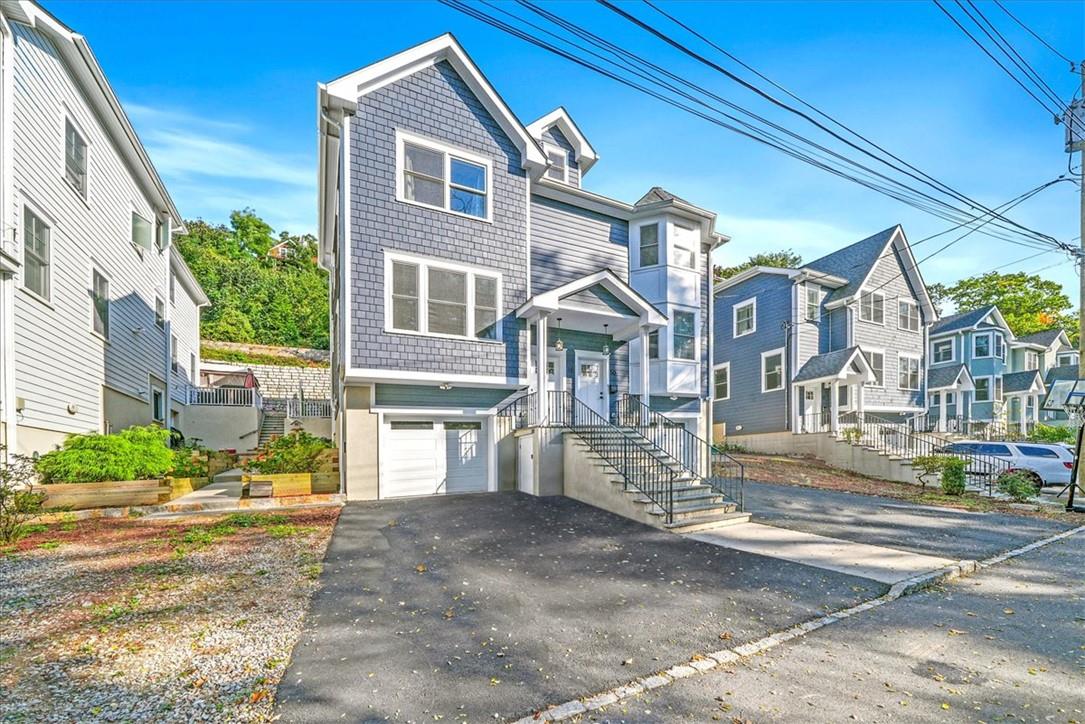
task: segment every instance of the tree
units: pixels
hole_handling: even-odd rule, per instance
[[[730,278],[747,269],[757,266],[764,266],[784,268],[799,268],[802,264],[802,256],[789,249],[772,252],[761,253],[750,256],[747,261],[732,267],[725,267],[715,266],[714,275],[715,283]]]
[[[186,222],[188,233],[176,239],[177,247],[210,299],[211,305],[202,312],[202,333],[206,339],[328,349],[329,341],[328,275],[316,265],[317,247],[315,238],[310,235],[295,236],[283,231],[278,234],[249,208],[230,214],[230,225],[216,225],[200,220]],[[295,253],[281,260],[266,255],[272,245],[286,241]]]
[[[1025,335],[1056,327],[1062,327],[1073,342],[1078,337],[1077,325],[1070,300],[1059,283],[1022,272],[1008,273],[989,272],[982,275],[966,278],[948,287],[937,285],[932,285],[943,300],[951,300],[959,311],[966,311],[996,304],[1014,335]]]

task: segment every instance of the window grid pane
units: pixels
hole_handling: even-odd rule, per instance
[[[673,332],[674,355],[678,359],[695,360],[695,313],[679,311],[675,314],[675,322]]]
[[[73,125],[70,120],[66,120],[65,133],[65,174],[66,178],[78,192],[84,196],[86,195],[86,144]]]
[[[773,391],[783,387],[782,355],[777,353],[764,358],[764,377],[763,384],[765,391]]]
[[[419,330],[418,265],[393,262],[393,289],[392,294],[393,316],[392,325],[393,329],[415,331]]]
[[[715,370],[714,380],[715,388],[715,395],[716,399],[725,399],[729,397],[729,368],[726,367]]]
[[[431,267],[428,271],[428,332],[465,336],[467,332],[467,319],[466,274],[461,272],[455,272]]]
[[[28,208],[24,208],[24,285],[29,289],[43,298],[48,299],[50,295],[49,276],[51,233],[50,228]]]
[[[139,215],[133,212],[132,217],[132,243],[138,247],[149,250],[151,247],[151,238],[152,228],[150,222]]]
[[[108,339],[109,333],[109,289],[108,280],[98,272],[94,270],[92,282],[92,300],[93,312],[92,327],[95,332]]]
[[[738,308],[736,315],[736,334],[741,335],[752,331],[754,327],[754,306],[752,303]]]
[[[640,264],[642,267],[656,265],[659,263],[658,234],[658,225],[653,224],[640,227]]]
[[[497,338],[497,279],[481,276],[475,276],[475,313],[474,318],[475,336],[481,339],[493,340]]]

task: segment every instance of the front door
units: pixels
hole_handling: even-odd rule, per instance
[[[577,353],[575,360],[576,364],[576,384],[575,395],[584,405],[598,414],[603,420],[607,420],[606,377],[606,367],[604,357],[600,354],[593,354]]]

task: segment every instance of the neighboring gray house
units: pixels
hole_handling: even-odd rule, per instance
[[[845,413],[869,413],[881,419],[901,421],[925,411],[925,361],[926,331],[936,315],[901,226],[895,226],[796,269],[753,267],[717,284],[714,298],[713,415],[716,438],[757,448],[760,436],[771,436],[776,447],[782,432],[795,433],[836,431]]]
[[[604,420],[612,420],[622,405],[645,403],[686,432],[707,438],[709,421],[709,253],[727,239],[714,231],[716,215],[656,187],[632,205],[585,190],[581,182],[597,160],[596,151],[563,107],[526,126],[517,118],[451,35],[445,35],[319,86],[320,262],[332,273],[332,393],[345,492],[354,499],[511,489],[540,490],[503,452],[503,435],[494,417],[515,398],[547,389],[569,394]]]

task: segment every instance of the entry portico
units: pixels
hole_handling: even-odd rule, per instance
[[[876,375],[858,346],[814,356],[806,362],[793,379],[794,398],[793,403],[794,424],[792,429],[798,432],[839,432],[841,412],[847,411],[864,412],[864,385],[875,381]]]
[[[609,364],[609,358],[623,348],[621,354],[627,354],[627,342],[639,338],[638,352],[642,357],[636,371],[642,376],[639,386],[642,402],[648,406],[648,376],[652,333],[666,326],[667,318],[610,269],[603,269],[560,286],[532,296],[516,310],[516,316],[525,320],[532,331],[529,380],[530,390],[566,390],[571,379],[574,394],[603,417],[608,418],[610,394],[620,385],[616,377],[618,370]]]

